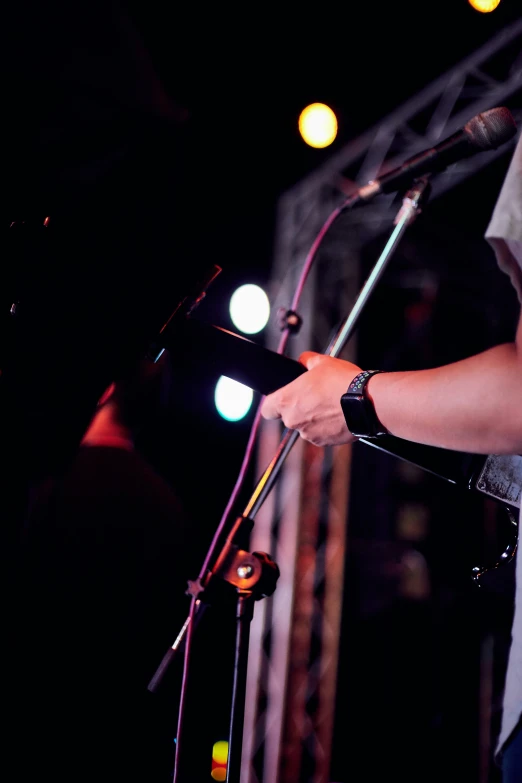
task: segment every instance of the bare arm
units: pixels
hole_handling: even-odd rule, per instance
[[[372,376],[366,388],[380,420],[392,435],[422,444],[479,454],[522,454],[522,317],[520,317],[515,342],[500,345],[466,359],[438,368],[416,371],[384,373]],[[320,446],[346,443],[354,440],[346,426],[340,405],[340,398],[360,368],[352,363],[306,351],[299,359],[310,370],[291,383],[268,396],[263,403],[262,414],[267,419],[281,418],[287,427],[298,430],[303,438]]]

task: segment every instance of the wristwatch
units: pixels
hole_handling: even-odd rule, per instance
[[[341,405],[348,429],[355,437],[374,438],[389,434],[378,418],[371,400],[366,394],[366,386],[371,376],[384,371],[378,370],[371,370],[362,372],[353,378],[346,392],[341,396]]]

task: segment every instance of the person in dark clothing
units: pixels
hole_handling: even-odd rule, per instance
[[[4,224],[4,276],[1,297],[0,411],[3,594],[6,750],[3,761],[11,780],[25,783],[38,775],[57,781],[169,781],[172,777],[176,711],[175,692],[152,694],[146,687],[188,613],[186,582],[198,572],[187,519],[177,492],[133,446],[132,439],[142,411],[152,403],[148,396],[132,396],[143,380],[144,358],[166,320],[206,274],[209,263],[199,254],[193,228],[194,185],[190,171],[190,116],[166,93],[128,13],[116,2],[95,2],[79,7],[57,0],[44,5],[31,2],[11,4],[4,20],[7,85],[4,96],[7,124]],[[113,381],[117,393],[99,408],[97,403]]]
[[[129,376],[110,386],[95,413],[70,464],[59,477],[33,484],[24,528],[18,587],[18,681],[10,718],[16,726],[15,739],[21,746],[13,779],[23,781],[43,773],[56,780],[172,781],[174,758],[181,659],[174,662],[165,682],[156,692],[147,688],[188,614],[187,580],[195,575],[202,552],[178,493],[135,447],[135,438],[157,412],[169,373],[167,354],[163,354],[160,366],[144,360]]]
[[[6,272],[2,295],[4,316],[10,310],[10,344],[2,357],[3,410],[9,411],[4,427],[15,432],[23,469],[39,476],[62,467],[74,452],[101,393],[113,379],[135,362],[179,303],[206,272],[209,263],[198,251],[194,219],[195,189],[190,170],[191,119],[187,110],[167,95],[128,13],[116,2],[94,2],[78,9],[58,0],[44,6],[32,2],[13,4],[6,13],[7,89],[5,99],[8,112],[5,226]]]

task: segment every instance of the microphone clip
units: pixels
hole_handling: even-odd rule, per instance
[[[426,175],[415,180],[412,186],[407,192],[403,198],[402,205],[397,214],[394,220],[394,226],[403,221],[408,225],[422,212],[422,208],[424,204],[428,199],[432,191],[432,187],[430,179],[431,175]]]

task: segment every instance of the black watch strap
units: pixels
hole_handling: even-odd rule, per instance
[[[350,432],[356,437],[374,438],[388,434],[387,429],[380,423],[371,400],[366,393],[366,386],[371,376],[384,371],[378,370],[363,371],[353,378],[346,392],[341,398],[341,405],[347,426]]]

